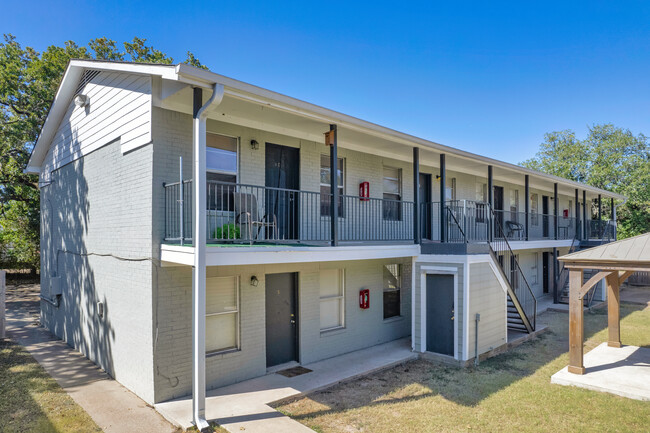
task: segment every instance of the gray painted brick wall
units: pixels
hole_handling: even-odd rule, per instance
[[[43,294],[48,297],[51,277],[60,276],[62,292],[61,305],[57,308],[42,301],[41,321],[48,329],[85,355],[146,401],[153,402],[152,310],[151,281],[152,267],[151,261],[128,261],[134,259],[151,258],[151,214],[152,150],[150,146],[122,155],[118,140],[52,172],[52,183],[41,188],[42,231],[41,236],[41,277]],[[99,317],[98,302],[104,303],[104,317]],[[96,254],[111,254],[126,260],[101,256]]]

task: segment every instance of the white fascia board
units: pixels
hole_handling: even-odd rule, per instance
[[[265,264],[300,263],[364,260],[414,257],[420,255],[420,245],[411,244],[406,245],[380,245],[324,247],[293,247],[289,246],[267,247],[244,246],[222,247],[206,247],[206,266],[258,265]],[[165,245],[161,245],[161,261],[165,262],[191,266],[193,262],[194,248],[190,246]]]

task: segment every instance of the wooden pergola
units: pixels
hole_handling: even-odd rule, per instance
[[[607,286],[608,332],[608,346],[621,348],[620,331],[620,306],[619,289],[621,284],[635,271],[650,271],[650,232],[638,236],[607,244],[559,257],[569,271],[570,292],[569,297],[569,341],[570,345],[568,371],[575,374],[585,374],[585,369],[583,363],[584,317],[583,310],[583,298],[600,280],[605,279]],[[583,277],[585,268],[599,271],[585,283]]]

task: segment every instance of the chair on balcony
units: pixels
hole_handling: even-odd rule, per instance
[[[277,217],[273,214],[266,214],[261,218],[256,196],[250,193],[233,192],[234,199],[235,223],[245,228],[245,233],[251,245],[256,240],[258,240],[261,230],[264,229],[264,235],[265,239],[277,238],[278,232]]]
[[[506,236],[508,238],[514,238],[516,234],[518,239],[522,239],[524,230],[524,226],[520,223],[513,221],[505,221],[506,231],[507,231]]]

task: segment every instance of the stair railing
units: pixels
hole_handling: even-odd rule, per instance
[[[564,263],[560,262],[558,274],[556,281],[557,286],[558,290],[562,290],[563,291],[565,287],[568,280],[569,272],[567,268],[565,268]],[[577,251],[580,242],[578,239],[576,234],[573,239],[568,253],[566,254],[570,254]],[[558,302],[563,303],[559,298],[558,296]]]
[[[536,326],[537,301],[528,283],[515,255],[510,246],[500,222],[495,216],[493,208],[489,206],[489,211],[493,222],[494,232],[493,240],[488,242],[493,256],[499,265],[509,286],[508,293],[528,331],[531,332],[535,330]]]

